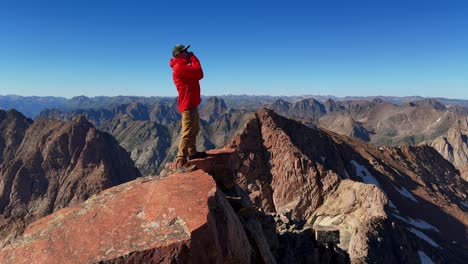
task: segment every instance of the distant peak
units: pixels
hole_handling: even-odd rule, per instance
[[[220,107],[224,109],[228,108],[227,107],[224,100],[217,97],[210,97],[207,101],[206,105],[215,105]]]
[[[79,95],[81,96],[76,96],[71,98],[71,100],[81,100],[90,99],[90,98],[84,95]]]
[[[273,110],[267,108],[261,107],[256,113],[256,114],[260,120],[261,120],[278,116],[278,117],[280,116],[273,111]]]
[[[30,120],[32,123],[32,121],[20,112],[15,109],[3,110],[0,109],[0,117],[0,121],[2,121],[1,119],[14,120]]]
[[[419,100],[410,102],[408,103],[410,107],[419,106],[428,106],[433,108],[437,110],[446,110],[446,106],[435,99],[422,99],[424,100]]]
[[[200,110],[200,114],[201,118],[210,122],[214,121],[217,117],[228,109],[223,99],[222,99],[215,97],[210,97]]]
[[[275,105],[291,105],[291,103],[282,99],[278,99],[272,104]]]
[[[94,127],[87,119],[84,115],[78,115],[74,117],[73,118],[70,123],[74,126],[78,126],[89,127]]]
[[[23,114],[15,109],[10,109],[6,111],[6,115],[9,116],[19,117],[26,118]]]

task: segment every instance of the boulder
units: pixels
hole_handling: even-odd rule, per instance
[[[175,261],[185,263],[191,259],[194,263],[225,263],[230,260],[239,263],[247,263],[251,260],[249,243],[241,224],[223,195],[216,191],[216,183],[210,176],[201,170],[190,173],[177,174],[161,179],[146,177],[108,189],[78,205],[65,208],[35,222],[28,227],[21,239],[3,249],[0,253],[0,263],[30,263],[31,258],[37,263],[95,263],[101,261],[108,263],[155,263]]]

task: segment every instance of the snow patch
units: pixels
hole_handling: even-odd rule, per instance
[[[418,251],[419,259],[420,257],[421,264],[434,264],[434,263],[431,258],[426,255],[423,251]]]
[[[435,231],[440,232],[437,228],[430,224],[422,220],[418,219],[414,219],[410,217],[409,217],[406,219],[398,215],[393,214],[393,216],[417,228],[422,229],[429,230],[431,229]]]
[[[326,216],[322,219],[321,220],[316,222],[316,224],[323,226],[332,226],[336,221],[342,217],[343,216],[338,215],[333,217],[327,216]]]
[[[465,206],[463,207],[468,208],[468,203],[464,202],[461,202],[462,206]]]
[[[356,161],[352,160],[351,159],[351,163],[356,169],[356,174],[360,177],[361,177],[364,182],[365,183],[369,184],[373,184],[375,185],[382,190],[382,188],[377,180],[367,169],[367,168],[357,163]]]
[[[439,117],[436,121],[437,124],[441,119],[441,117]]]
[[[399,214],[400,212],[394,203],[388,198],[388,200],[390,208],[391,208],[393,209],[395,213]]]
[[[417,204],[418,201],[407,189],[403,187],[399,188],[396,185],[395,187],[399,193],[408,198],[414,202],[416,202]]]
[[[345,177],[348,179],[350,179],[350,177],[346,170],[343,172],[345,173]]]
[[[438,244],[429,237],[422,232],[411,227],[407,229],[420,238],[424,240],[428,243],[434,247],[439,248],[441,248]]]

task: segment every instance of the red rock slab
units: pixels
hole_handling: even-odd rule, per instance
[[[224,148],[222,149],[216,149],[207,151],[207,157],[200,159],[194,159],[189,161],[189,164],[194,164],[198,166],[196,167],[208,173],[211,170],[218,165],[228,168],[226,169],[230,169],[230,160],[235,157],[236,149],[230,148]]]
[[[209,197],[212,197],[216,190],[216,185],[212,177],[200,170],[190,173],[180,174],[176,173],[160,180],[149,178],[142,178],[108,189],[80,204],[60,210],[31,224],[27,229],[22,238],[14,242],[0,251],[0,263],[33,263],[93,263],[104,260],[111,260],[134,252],[167,247],[185,241],[189,241],[192,233],[206,223],[209,210],[207,205]]]
[[[207,151],[207,156],[204,158],[190,160],[189,164],[193,164],[197,166],[198,169],[200,169],[213,176],[216,182],[220,185],[229,188],[233,187],[235,184],[234,174],[236,161],[238,158],[237,154],[237,150],[233,148],[224,148],[222,149],[215,149]],[[176,172],[176,162],[171,162],[166,164],[165,168],[162,171],[158,177],[165,177],[172,174],[172,173]]]
[[[222,163],[225,165],[228,160],[233,157],[233,155],[237,153],[237,150],[234,148],[223,148],[221,149],[215,149],[207,151],[207,156],[204,158],[194,159],[189,161],[189,164],[195,164],[199,168],[205,171],[210,171],[213,165]],[[175,167],[176,161],[167,163],[165,168],[162,173],[164,175],[169,175],[177,169]]]

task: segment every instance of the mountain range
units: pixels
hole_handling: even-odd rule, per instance
[[[321,127],[340,134],[356,138],[379,145],[429,144],[438,137],[445,137],[451,128],[468,116],[468,108],[457,106],[448,107],[434,99],[427,99],[409,102],[398,105],[378,99],[371,101],[360,100],[340,101],[329,99],[322,102],[313,98],[306,98],[293,103],[279,99],[265,106],[284,116],[294,119],[311,127]],[[46,117],[64,120],[69,120],[78,115],[82,115],[99,129],[113,135],[130,154],[143,175],[157,174],[166,162],[170,161],[175,157],[180,128],[180,115],[176,109],[175,99],[168,104],[147,104],[136,102],[119,105],[110,109],[79,109],[67,112],[56,109],[46,109],[39,113],[37,117]],[[205,100],[200,109],[202,130],[197,141],[199,150],[218,148],[224,145],[246,122],[253,110],[230,108],[222,98],[212,97]],[[466,156],[464,150],[468,144],[466,137],[460,137],[454,156]],[[461,158],[462,163],[455,166],[464,172],[466,160]],[[445,157],[449,157],[440,148],[436,148]]]
[[[99,129],[113,135],[125,149],[131,153],[131,157],[143,175],[157,174],[162,169],[161,165],[173,159],[177,152],[181,117],[177,110],[174,99],[170,105],[150,105],[137,102],[120,105],[111,109],[82,109],[66,112],[55,109],[44,109],[37,117],[58,119],[64,121],[72,119],[77,116],[83,116]],[[197,139],[198,149],[211,149],[221,147],[244,125],[252,111],[228,108],[222,99],[213,97],[208,99],[199,110],[201,118],[201,132]]]
[[[21,112],[29,118],[33,118],[43,110],[47,108],[51,109],[55,108],[65,112],[80,109],[111,109],[119,105],[128,104],[134,102],[138,102],[151,105],[158,104],[163,104],[167,105],[173,103],[174,97],[162,97],[154,96],[150,97],[138,96],[102,96],[88,97],[83,95],[70,98],[51,96],[30,96],[8,95],[0,95],[0,109],[6,110],[11,109],[15,109]],[[331,99],[335,101],[354,101],[358,100],[371,101],[375,99],[382,100],[393,104],[400,105],[405,103],[427,99],[433,99],[447,106],[459,106],[468,108],[468,100],[458,99],[436,98],[429,98],[418,96],[407,96],[403,97],[389,96],[352,96],[340,97],[328,95],[277,96],[270,96],[266,95],[262,96],[242,95],[220,95],[216,97],[224,100],[228,108],[241,109],[256,111],[259,107],[271,104],[280,99],[293,103],[310,98],[314,98],[321,102]],[[208,99],[213,96],[202,96],[202,105]]]

